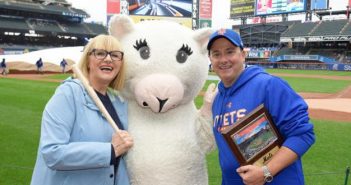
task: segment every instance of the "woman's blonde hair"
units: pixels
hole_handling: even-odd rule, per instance
[[[78,65],[79,68],[85,77],[88,78],[89,70],[88,65],[89,67],[89,54],[90,56],[92,50],[95,49],[103,49],[109,51],[117,50],[122,52],[122,48],[120,42],[114,37],[110,35],[103,35],[101,34],[91,39],[88,43],[84,48],[80,61]],[[117,90],[121,90],[124,86],[125,75],[124,58],[122,61],[118,61],[118,62],[122,62],[119,72],[109,85],[109,87],[110,87]]]

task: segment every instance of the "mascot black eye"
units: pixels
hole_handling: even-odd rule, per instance
[[[142,40],[142,39],[138,40],[137,40],[135,45],[133,46],[137,51],[138,49],[141,58],[145,60],[149,58],[150,56],[150,49],[146,41],[146,39]]]
[[[176,57],[177,62],[179,63],[183,63],[187,60],[188,56],[189,56],[193,53],[191,49],[188,45],[184,45],[184,43],[181,48],[178,51]]]
[[[141,58],[143,58],[145,60],[149,58],[150,56],[150,50],[148,46],[143,46],[145,47],[141,47],[139,51]]]

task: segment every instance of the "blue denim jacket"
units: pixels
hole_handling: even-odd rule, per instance
[[[127,172],[124,157],[121,158],[117,175],[114,175],[114,166],[110,165],[111,155],[111,141],[113,130],[107,121],[100,112],[82,85],[78,80],[66,79],[57,89],[53,96],[47,104],[43,113],[41,129],[41,135],[37,158],[32,178],[31,185],[101,185],[129,185],[129,178]],[[127,129],[127,103],[113,91],[109,89],[108,94],[117,113],[125,129]]]

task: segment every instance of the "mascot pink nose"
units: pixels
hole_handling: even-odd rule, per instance
[[[134,92],[136,99],[139,105],[146,108],[150,108],[154,112],[165,112],[172,108],[176,107],[180,103],[183,98],[184,92],[184,88],[180,80],[176,76],[169,74],[152,74],[145,77],[138,81],[135,87]]]

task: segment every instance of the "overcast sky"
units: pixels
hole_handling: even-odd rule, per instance
[[[82,0],[66,0],[71,3],[74,8],[77,8],[85,10],[91,17],[85,21],[92,22],[90,21],[99,22],[103,24],[106,25],[106,8],[107,10],[106,0],[88,0],[90,1]],[[216,28],[221,27],[231,27],[231,23],[232,22],[228,21],[229,16],[230,4],[230,0],[212,0],[213,4],[212,21],[212,26]],[[329,4],[331,8],[332,7],[333,10],[345,10],[348,2],[348,0],[329,0]]]

